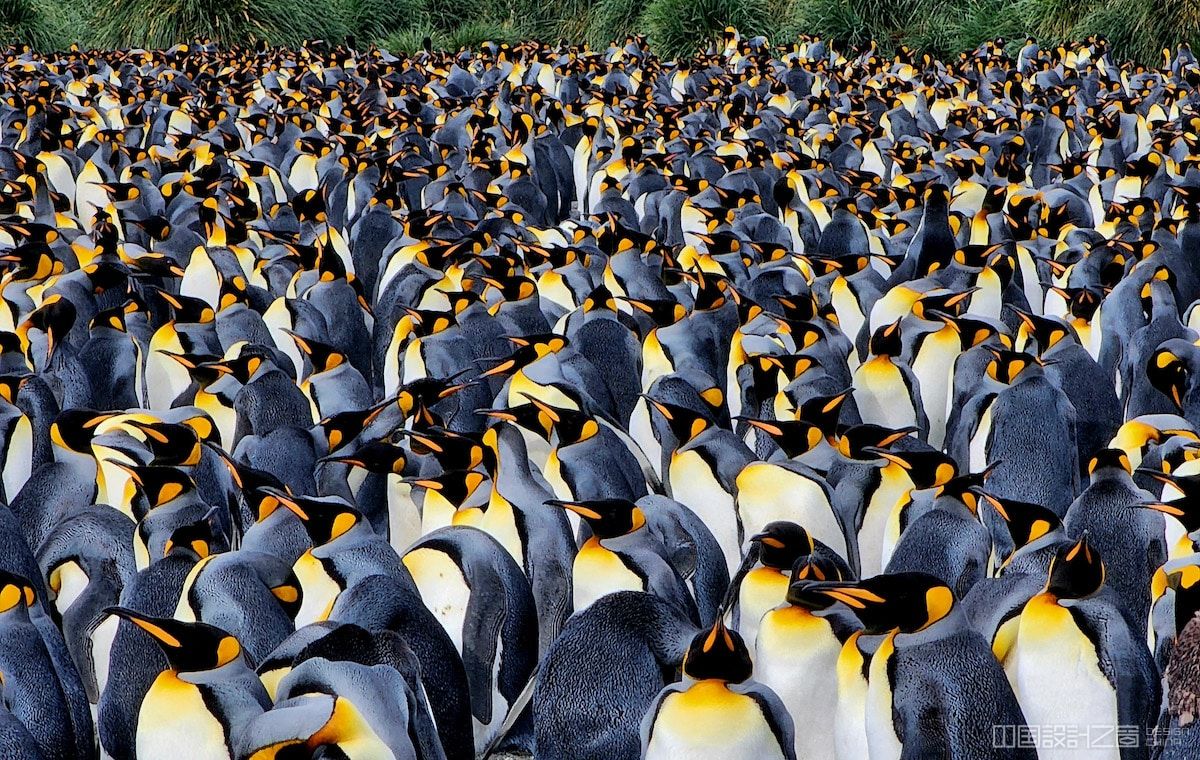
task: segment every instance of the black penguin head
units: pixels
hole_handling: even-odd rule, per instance
[[[564,336],[550,333],[546,334],[523,337],[510,336],[506,338],[517,347],[510,355],[495,366],[480,374],[485,377],[514,372],[521,369],[538,360],[562,350],[568,345],[568,340]]]
[[[204,559],[223,547],[215,546],[216,538],[210,521],[207,517],[181,526],[172,531],[163,548],[163,557],[169,556],[173,553],[186,555],[197,561]]]
[[[1090,460],[1088,466],[1088,471],[1093,480],[1107,475],[1132,476],[1133,468],[1128,456],[1123,450],[1116,448],[1105,448],[1097,452]]]
[[[1039,504],[997,497],[980,488],[974,491],[980,498],[989,505],[1003,521],[1012,539],[1015,548],[1019,549],[1061,528],[1061,520],[1053,511]]]
[[[1030,354],[1022,352],[996,349],[990,349],[993,358],[989,363],[986,370],[988,377],[997,382],[1007,385],[1014,385],[1032,367],[1036,366],[1040,367],[1038,360]]]
[[[50,434],[53,443],[64,449],[80,453],[91,453],[91,442],[100,424],[114,416],[112,413],[103,413],[85,409],[68,409],[61,412],[51,425]]]
[[[171,669],[177,673],[193,673],[214,670],[238,660],[242,655],[242,649],[236,638],[220,628],[201,622],[184,622],[168,618],[153,617],[125,607],[111,607],[105,610],[106,614],[122,618],[151,636],[165,654]]]
[[[915,573],[891,573],[853,582],[814,583],[804,589],[803,593],[821,595],[843,604],[862,622],[866,633],[879,634],[895,632],[912,633],[922,630],[945,618],[955,606],[954,592],[940,580],[931,574]]]
[[[1165,486],[1169,486],[1182,493],[1181,497],[1166,501],[1155,501],[1140,503],[1134,506],[1155,510],[1178,520],[1189,533],[1200,530],[1200,475],[1186,475],[1170,474],[1154,468],[1142,467],[1135,470],[1139,474],[1145,475]]]
[[[55,293],[46,298],[38,308],[31,312],[28,318],[17,328],[17,332],[26,348],[27,355],[30,347],[28,334],[31,329],[41,330],[46,337],[46,362],[48,363],[75,323],[77,312],[75,305],[59,293]]]
[[[645,525],[646,519],[640,507],[626,499],[615,498],[577,501],[548,500],[547,503],[564,508],[578,515],[585,520],[595,536],[601,539],[614,538],[634,532]]]
[[[154,509],[195,491],[195,483],[185,472],[174,467],[133,465],[113,460],[107,461],[128,473],[132,481],[144,495],[150,508]]]
[[[299,518],[315,547],[330,543],[351,530],[362,521],[362,515],[342,499],[335,497],[326,497],[320,498],[301,496],[295,496],[273,488],[262,489]]]
[[[940,451],[932,450],[898,451],[893,452],[881,447],[865,447],[864,452],[873,454],[902,469],[914,483],[915,488],[922,489],[944,486],[958,475],[957,461]]]
[[[155,465],[192,467],[200,463],[202,452],[201,440],[196,429],[190,425],[152,420],[134,419],[125,424],[143,433],[143,443],[151,453]]]
[[[869,345],[870,355],[875,356],[899,357],[903,352],[903,347],[900,326],[901,321],[898,320],[890,324],[879,327],[870,337]]]
[[[407,480],[411,485],[423,488],[429,491],[434,491],[453,507],[457,508],[462,506],[488,479],[486,475],[480,472],[472,470],[453,470],[434,476]]]
[[[375,440],[355,448],[352,452],[343,455],[326,457],[324,461],[343,463],[355,467],[379,474],[402,474],[407,464],[407,450],[403,447],[385,440]]]
[[[548,426],[557,437],[559,447],[582,442],[591,438],[599,432],[599,424],[588,414],[580,410],[554,406],[527,394],[523,394],[540,412],[539,420]]]
[[[36,602],[36,594],[32,585],[28,580],[4,570],[0,570],[0,616],[14,609],[31,607]]]
[[[1021,324],[1018,330],[1018,341],[1023,337],[1026,341],[1027,349],[1029,340],[1036,343],[1036,350],[1039,356],[1059,344],[1063,340],[1074,336],[1074,332],[1067,322],[1059,318],[1043,316],[1013,308],[1014,313],[1020,318]]]
[[[777,444],[787,457],[794,458],[809,452],[825,439],[825,434],[821,428],[816,425],[800,420],[763,420],[743,418],[748,425],[764,432]]]
[[[841,456],[848,460],[861,461],[877,461],[881,458],[876,452],[880,449],[887,448],[915,432],[915,428],[892,429],[868,423],[847,427],[838,433],[835,448]]]
[[[764,566],[780,570],[790,571],[799,559],[812,553],[816,544],[808,531],[796,523],[787,521],[775,521],[767,524],[758,534],[751,537],[751,542],[759,547],[759,560]]]
[[[1146,365],[1146,375],[1155,389],[1169,397],[1178,412],[1183,413],[1189,384],[1190,367],[1187,361],[1181,357],[1170,347],[1159,347],[1153,354]]]
[[[742,683],[752,676],[753,666],[748,649],[739,633],[726,627],[722,619],[718,618],[709,630],[700,632],[694,637],[685,654],[682,668],[685,675],[694,680],[715,680],[727,683]]]
[[[668,424],[673,434],[681,446],[686,444],[714,425],[712,421],[702,413],[689,408],[667,402],[660,402],[648,396],[644,396],[650,405]]]
[[[1099,552],[1091,546],[1086,533],[1074,544],[1061,547],[1051,562],[1045,591],[1060,599],[1083,599],[1096,593],[1105,585],[1106,569]]]
[[[316,426],[321,430],[329,452],[332,453],[349,445],[388,407],[384,404],[362,410],[349,410],[336,413],[319,421]]]
[[[314,374],[329,371],[348,362],[346,356],[334,347],[328,344],[309,338],[304,337],[290,331],[285,331],[293,341],[311,365]]]

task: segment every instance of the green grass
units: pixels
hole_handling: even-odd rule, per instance
[[[646,34],[653,48],[668,59],[689,55],[710,46],[726,25],[737,26],[744,36],[764,34],[777,44],[788,44],[804,34],[817,34],[839,45],[859,47],[874,41],[884,55],[903,45],[942,56],[953,56],[1002,35],[1014,50],[1026,36],[1035,36],[1044,47],[1099,34],[1108,38],[1116,56],[1159,66],[1162,51],[1184,41],[1200,44],[1200,0],[817,0],[503,0],[101,0],[0,0],[0,41],[48,49],[76,43],[105,47],[164,47],[205,37],[226,44],[259,42],[294,45],[312,37],[336,41],[353,34],[360,43],[375,41],[400,51],[416,51],[427,36],[440,48],[474,47],[488,39],[510,42],[531,38],[554,44],[561,40],[601,49],[632,34]]]

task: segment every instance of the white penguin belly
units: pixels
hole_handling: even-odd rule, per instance
[[[9,438],[3,467],[3,482],[5,493],[9,502],[13,500],[27,481],[32,471],[34,442],[31,424],[27,416],[21,414],[15,422],[13,431]]]
[[[844,645],[837,661],[837,678],[838,684],[834,725],[834,755],[837,760],[861,760],[869,757],[866,722],[868,686],[862,671],[863,659],[856,643],[859,634],[855,633]]]
[[[825,492],[816,482],[782,466],[766,462],[756,462],[746,466],[736,479],[738,495],[736,499],[739,517],[747,539],[772,521],[782,520],[791,521],[803,526],[815,539],[828,545],[842,556],[846,556],[846,543],[844,534]]]
[[[673,455],[669,469],[669,480],[672,498],[688,507],[701,518],[721,547],[731,573],[740,563],[740,543],[736,509],[733,497],[724,490],[700,455],[694,451],[683,451]]]
[[[296,616],[296,628],[327,619],[334,603],[341,590],[328,574],[321,562],[308,551],[303,554],[294,564],[293,569],[302,587],[303,595],[301,607]]]
[[[417,548],[404,555],[403,562],[416,584],[425,604],[439,621],[461,654],[463,649],[463,629],[471,591],[459,566],[447,554],[431,548]]]
[[[918,377],[922,406],[928,420],[929,428],[928,443],[935,448],[941,449],[945,439],[949,400],[953,376],[953,366],[961,344],[957,333],[949,328],[926,337],[913,363],[914,374]]]
[[[422,517],[421,512],[414,503],[411,495],[412,487],[403,481],[399,475],[387,474],[387,498],[389,543],[400,555],[422,535]]]
[[[88,576],[76,561],[67,561],[58,566],[52,571],[50,579],[55,592],[54,605],[60,614],[65,613],[70,607],[85,591],[89,582]]]
[[[107,683],[109,671],[111,649],[117,633],[120,618],[113,616],[108,616],[91,632],[91,655],[97,686],[97,694],[103,693]]]
[[[988,462],[987,443],[992,423],[992,411],[990,403],[988,407],[983,413],[975,434],[971,437],[969,445],[969,471],[974,472],[982,472],[986,467]]]
[[[1029,601],[1022,613],[1014,643],[1004,660],[1004,666],[1027,722],[1031,726],[1052,726],[1070,736],[1086,737],[1098,730],[1111,731],[1114,736],[1119,722],[1116,692],[1099,668],[1095,646],[1077,627],[1069,610],[1062,607],[1049,595],[1040,594]],[[1055,747],[1050,744],[1039,746],[1039,760],[1067,760],[1080,757],[1079,747]],[[1119,759],[1115,741],[1108,744],[1111,748],[1089,746],[1085,751],[1089,760]]]
[[[887,472],[893,468],[900,469],[897,465],[889,464],[882,474],[882,481],[872,495],[865,508],[862,524],[858,532],[858,541],[860,564],[860,577],[866,578],[881,573],[884,567],[885,542],[888,524],[897,505],[906,496],[912,484],[906,477],[901,477]]]
[[[894,641],[889,637],[880,646],[873,657],[869,669],[867,692],[865,723],[870,760],[899,760],[904,749],[896,734],[893,713],[893,694],[887,671],[888,660],[894,652]]]
[[[841,647],[828,622],[801,608],[784,607],[766,613],[759,626],[756,647],[755,678],[776,692],[791,715],[803,726],[795,734],[796,757],[814,760],[832,760],[835,755],[834,729],[836,714],[838,680],[837,665]]]
[[[684,692],[670,694],[664,700],[656,717],[643,760],[729,760],[736,758],[759,760],[771,760],[784,757],[777,740],[754,698],[732,692],[719,682],[705,681],[696,684]]]
[[[137,760],[160,760],[185,755],[196,760],[225,760],[231,756],[225,744],[224,728],[208,708],[199,690],[192,684],[184,682],[172,673],[162,672],[147,693],[139,712],[135,745]]]

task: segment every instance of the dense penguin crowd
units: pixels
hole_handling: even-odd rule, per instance
[[[1200,66],[1183,46],[1148,69],[1114,60],[1102,39],[1010,55],[1001,40],[947,62],[909,51],[847,53],[814,38],[778,48],[732,31],[692,60],[660,61],[638,38],[601,50],[530,43],[406,56],[318,43],[296,50],[185,45],[163,51],[4,52],[0,85],[0,758],[465,760],[501,751],[554,759],[1200,758],[1200,334]]]

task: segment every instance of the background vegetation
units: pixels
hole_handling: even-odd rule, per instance
[[[885,53],[902,44],[944,56],[971,49],[1001,35],[1016,49],[1030,35],[1045,45],[1094,34],[1106,35],[1119,55],[1157,66],[1163,49],[1179,42],[1200,42],[1200,0],[855,0],[104,0],[0,0],[0,42],[21,42],[44,50],[76,43],[86,46],[166,46],[204,36],[228,43],[264,41],[283,45],[318,36],[337,41],[351,34],[359,43],[379,42],[396,51],[416,51],[428,37],[435,46],[456,49],[489,40],[512,41],[523,38],[582,41],[598,47],[631,33],[645,34],[661,55],[682,56],[708,45],[728,23],[749,35],[764,34],[776,43],[785,43],[806,32],[847,45],[863,45],[874,39]]]

